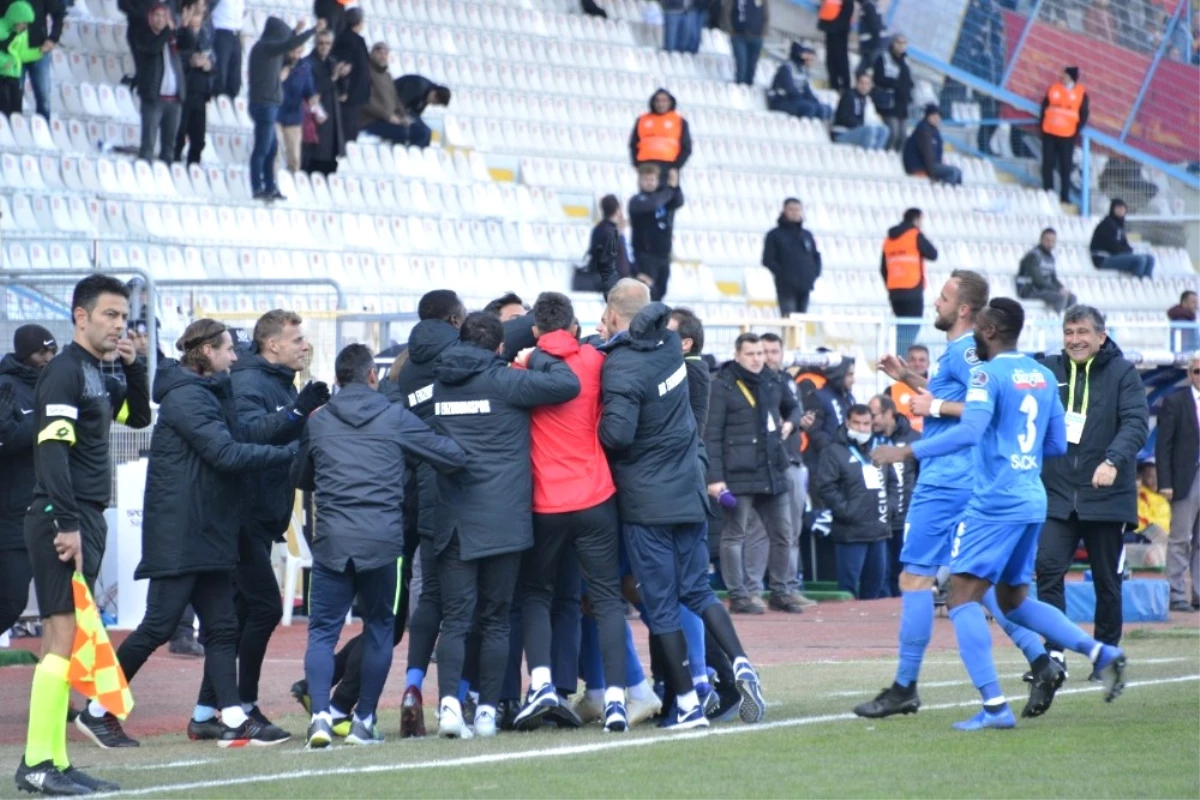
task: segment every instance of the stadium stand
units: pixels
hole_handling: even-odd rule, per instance
[[[1141,282],[1093,269],[1086,248],[1097,218],[1066,216],[1051,194],[1006,182],[988,161],[950,152],[946,158],[966,175],[959,188],[906,177],[895,154],[832,145],[822,124],[767,111],[763,91],[779,61],[763,58],[754,88],[735,85],[728,36],[705,29],[699,55],[661,52],[653,4],[637,0],[606,1],[608,20],[585,16],[572,1],[363,0],[367,40],[391,43],[391,74],[420,73],[454,89],[452,106],[426,112],[436,143],[426,150],[381,144],[365,136],[351,145],[336,176],[280,173],[280,188],[289,201],[268,206],[250,200],[247,171],[251,139],[245,96],[210,102],[208,143],[201,166],[148,164],[112,151],[139,143],[137,104],[120,77],[133,71],[122,16],[113,0],[78,0],[70,12],[61,48],[52,52],[52,120],[26,114],[0,120],[0,206],[4,265],[11,270],[140,268],[158,279],[189,281],[334,278],[346,292],[344,311],[412,312],[416,296],[432,286],[453,285],[476,307],[504,290],[568,289],[572,266],[584,253],[596,199],[610,191],[626,197],[636,185],[627,150],[629,130],[657,86],[670,88],[689,122],[696,148],[681,181],[689,200],[676,219],[676,271],[667,301],[693,305],[711,326],[722,320],[776,316],[771,275],[758,265],[763,234],[772,227],[783,197],[801,197],[826,266],[813,294],[811,314],[883,316],[888,305],[878,269],[881,237],[909,205],[926,210],[926,232],[944,254],[930,272],[928,308],[950,268],[982,270],[999,293],[1011,293],[1018,262],[1045,226],[1059,230],[1058,275],[1083,300],[1106,308],[1125,346],[1166,349],[1162,313],[1198,281],[1186,250],[1134,245],[1158,258],[1154,280]],[[272,13],[291,21],[312,15],[304,0],[250,0],[244,31],[245,54]],[[870,324],[838,333],[875,351]],[[1032,303],[1033,328],[1055,321],[1050,311]],[[578,304],[581,315],[599,317],[599,297]],[[26,300],[9,296],[9,319],[20,318]],[[921,337],[936,342],[937,334],[927,327]]]

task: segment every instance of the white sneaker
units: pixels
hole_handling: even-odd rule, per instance
[[[473,734],[469,726],[464,723],[460,709],[449,703],[443,702],[440,708],[438,734],[439,738],[452,738],[467,739],[472,738]]]
[[[481,707],[476,711],[474,722],[474,735],[478,737],[492,737],[496,736],[497,730],[496,725],[495,712],[485,708]]]
[[[641,700],[630,697],[627,701],[626,706],[629,727],[632,727],[652,719],[662,710],[662,701],[656,694],[652,694],[650,699]]]
[[[590,698],[585,691],[574,705],[574,710],[584,724],[601,721],[603,714],[601,707]]]

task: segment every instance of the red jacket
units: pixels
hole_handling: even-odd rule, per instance
[[[605,453],[599,440],[598,429],[602,409],[600,377],[604,356],[591,345],[582,345],[566,330],[543,334],[538,340],[538,347],[545,352],[564,360],[581,382],[581,391],[575,399],[559,405],[537,407],[531,413],[531,456],[533,476],[533,512],[546,514],[578,511],[596,506],[611,498],[616,492]]]

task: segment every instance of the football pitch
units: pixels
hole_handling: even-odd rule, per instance
[[[220,798],[415,798],[500,797],[558,798],[857,797],[1129,797],[1200,798],[1200,632],[1190,627],[1132,631],[1126,644],[1130,660],[1125,695],[1107,705],[1080,657],[1069,661],[1070,677],[1046,717],[1019,721],[1017,730],[959,733],[949,725],[974,713],[979,700],[954,652],[932,652],[922,673],[920,714],[875,721],[857,719],[848,710],[891,681],[893,659],[828,660],[763,668],[762,677],[770,708],[767,722],[753,727],[733,722],[702,732],[671,734],[646,726],[623,735],[605,735],[594,725],[581,731],[504,734],[487,741],[399,740],[397,709],[385,709],[380,723],[387,743],[367,750],[339,744],[325,751],[305,752],[298,738],[278,747],[223,752],[210,743],[190,743],[181,735],[147,737],[139,749],[106,752],[72,741],[75,765],[122,784],[120,796]],[[1020,677],[1025,666],[1015,648],[1001,646],[995,651],[1003,686],[1018,714],[1027,692]],[[298,713],[277,720],[295,733],[304,730],[306,719]],[[0,746],[0,763],[13,768],[21,748]],[[6,774],[0,797],[17,796]]]

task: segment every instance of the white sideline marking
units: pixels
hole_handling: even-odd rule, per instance
[[[118,769],[132,771],[140,771],[155,770],[201,766],[221,761],[223,759],[215,758],[198,758],[168,762],[148,764],[115,765],[111,767],[105,767],[105,769]]]
[[[769,730],[859,719],[852,712],[792,718],[753,725],[742,725],[672,734],[667,733],[531,751],[512,751],[465,757],[396,764],[382,764],[319,769],[296,770],[291,772],[243,776],[231,778],[162,785],[109,793],[95,793],[93,797],[133,796],[212,789],[274,781],[295,780],[345,775],[400,772],[440,768],[452,768],[584,754],[624,748],[666,744],[711,736],[750,734]],[[1196,681],[1200,681],[1200,673],[1186,676],[1126,683],[1126,689]],[[924,706],[927,711],[979,706],[979,700]],[[1077,688],[1060,690],[1057,696],[1100,692],[1103,686],[1090,685]]]

